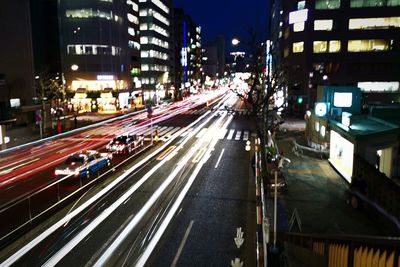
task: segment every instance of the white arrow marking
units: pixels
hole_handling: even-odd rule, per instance
[[[241,267],[243,266],[243,262],[241,262],[240,258],[235,258],[235,260],[231,260],[231,266],[234,267]]]
[[[234,239],[235,243],[238,249],[239,248],[240,248],[243,243],[244,243],[244,239],[243,237],[244,233],[242,232],[242,228],[240,227],[241,228],[237,228],[237,234],[235,238]]]

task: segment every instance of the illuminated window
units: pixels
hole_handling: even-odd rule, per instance
[[[66,17],[71,18],[85,19],[88,18],[96,18],[94,17],[110,20],[112,19],[112,12],[108,12],[102,11],[96,9],[96,10],[90,8],[88,9],[66,10]]]
[[[389,50],[389,42],[388,40],[378,39],[372,39],[368,40],[349,40],[348,43],[348,51],[351,52],[372,52],[376,51],[376,52]]]
[[[316,53],[327,53],[325,52],[333,53],[340,52],[341,46],[341,42],[338,40],[330,40],[329,42],[327,41],[314,41],[313,44],[313,52]]]
[[[333,20],[315,20],[314,23],[314,30],[317,31],[331,31],[333,27]]]
[[[315,5],[315,9],[336,9],[340,8],[340,0],[316,0]]]
[[[400,0],[350,0],[350,7],[354,8],[371,7],[384,7],[389,6],[387,7],[394,6],[400,6]]]
[[[295,42],[297,43],[293,43],[293,53],[300,53],[304,51],[304,42]]]
[[[335,53],[340,52],[341,48],[341,41],[337,40],[331,40],[330,42],[329,40],[329,45],[328,52],[331,53]]]
[[[296,22],[298,23],[294,23],[293,26],[293,31],[295,32],[299,32],[304,31],[305,26],[305,22]]]
[[[350,19],[349,22],[349,28],[350,30],[359,29],[367,30],[368,29],[381,29],[396,28],[400,28],[400,17],[383,17],[381,18],[366,18]]]
[[[327,50],[328,42],[326,41],[314,41],[313,44],[313,52],[316,53],[323,53],[327,52],[328,48]]]
[[[305,9],[305,1],[299,1],[297,5],[297,10],[300,10]]]

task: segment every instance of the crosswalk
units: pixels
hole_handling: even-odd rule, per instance
[[[231,115],[238,116],[249,116],[250,114],[250,112],[246,109],[234,109],[227,112]],[[188,110],[180,114],[187,115],[202,115],[208,111],[209,110],[203,109],[199,110]]]
[[[218,134],[219,140],[238,141],[246,141],[255,136],[255,134],[248,130],[236,129],[221,129]],[[153,136],[155,135],[155,131],[157,128],[158,136],[161,140],[166,141],[173,135],[181,129],[181,127],[163,126],[162,127],[144,128],[134,134],[148,136],[153,132]],[[198,139],[204,136],[207,132],[208,128],[202,128],[194,137]],[[184,132],[179,136],[186,137],[194,128],[190,128]]]

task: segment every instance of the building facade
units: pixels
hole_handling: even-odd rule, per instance
[[[140,33],[141,55],[141,79],[145,100],[155,102],[168,95],[170,90],[173,90],[171,69],[173,69],[174,46],[172,45],[173,35],[173,9],[171,0],[142,0],[139,2],[140,14]]]
[[[22,0],[18,1],[5,1],[2,5],[0,12],[0,35],[4,37],[0,44],[0,121],[9,119],[9,111],[12,104],[10,101],[12,99],[20,103],[20,105],[32,105],[33,99],[36,95],[34,85],[34,65],[33,56],[32,33],[30,7],[30,0]]]
[[[307,109],[312,108],[316,97],[316,89],[318,85],[349,85],[361,87],[365,101],[398,101],[400,74],[400,0],[324,0],[294,1],[282,1],[282,10],[279,6],[275,7],[274,15],[282,15],[284,21],[276,23],[282,27],[275,27],[282,50],[281,68],[288,87],[288,102],[290,111],[302,113]]]
[[[174,28],[175,36],[174,40],[175,48],[175,85],[177,94],[186,94],[190,91],[189,87],[195,88],[200,84],[201,80],[202,62],[201,27],[196,24],[191,18],[190,16],[185,14],[183,9],[177,7],[174,12]]]
[[[139,39],[139,9],[138,0],[99,0],[83,1],[75,0],[71,1],[59,0],[60,44],[62,72],[66,90],[70,99],[69,106],[78,111],[89,111],[112,112],[130,105],[140,103],[140,82],[138,78],[140,74],[139,66],[140,62],[139,52],[140,48]]]

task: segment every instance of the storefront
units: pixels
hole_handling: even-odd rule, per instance
[[[330,147],[329,160],[339,173],[350,183],[352,178],[353,170],[354,145],[354,144],[343,137],[338,133],[332,129],[330,132]]]
[[[100,98],[97,98],[98,111],[104,113],[116,112],[116,111],[118,107],[118,100],[114,97],[113,96],[111,92],[110,91],[108,92],[104,92],[100,94]]]
[[[91,105],[92,99],[87,97],[87,95],[85,92],[85,90],[78,90],[71,99],[69,104],[69,108],[72,108],[73,111],[80,112],[90,112],[91,110]]]

